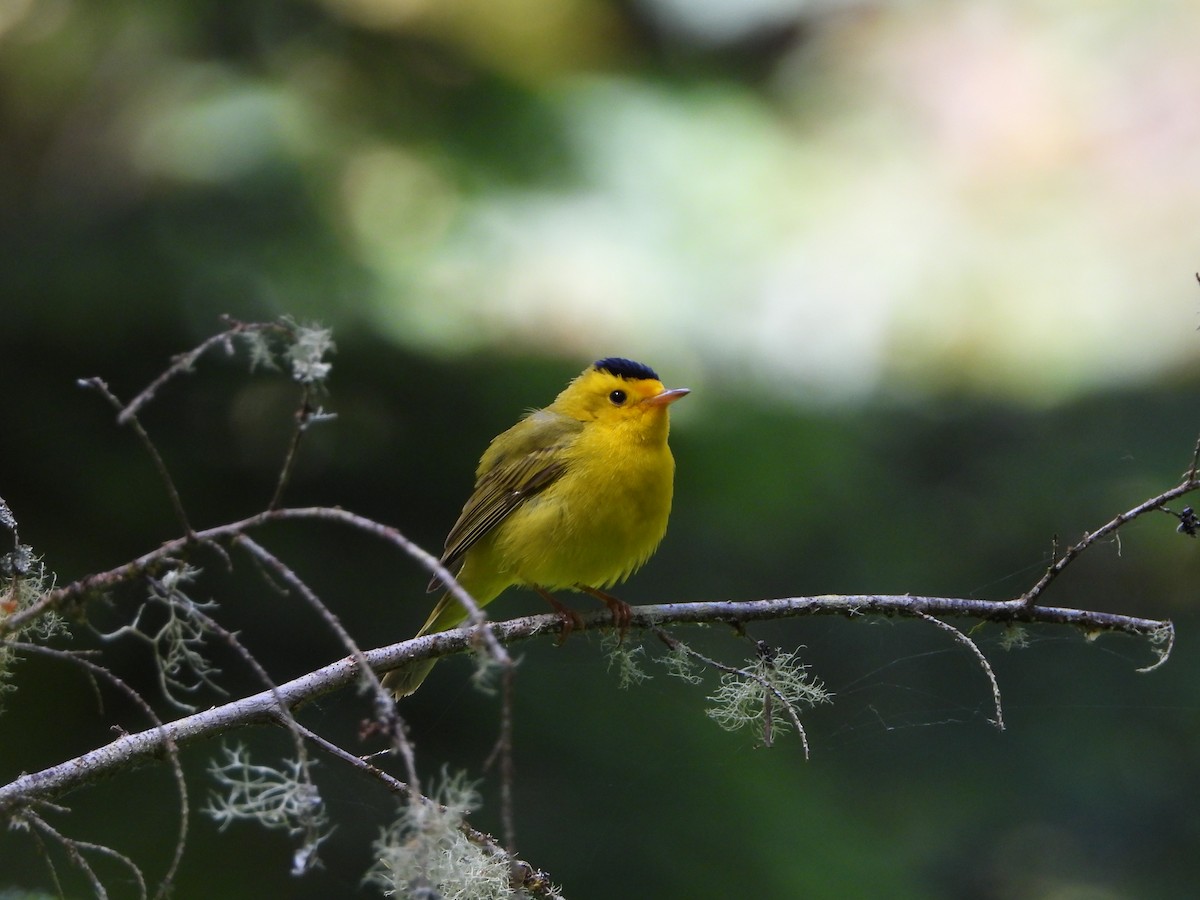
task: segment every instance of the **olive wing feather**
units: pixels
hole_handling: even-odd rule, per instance
[[[562,454],[582,429],[583,424],[576,420],[544,409],[532,413],[493,441],[481,459],[474,490],[446,539],[442,564],[452,571],[457,568],[468,550],[523,503],[555,482],[567,468]],[[427,588],[433,592],[442,586],[436,575]]]

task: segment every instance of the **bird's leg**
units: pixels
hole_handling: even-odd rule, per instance
[[[537,585],[532,585],[533,589],[551,605],[561,620],[562,626],[557,643],[561,646],[577,626],[582,628],[582,617],[579,613],[563,604],[548,591]]]
[[[632,610],[629,604],[605,592],[590,586],[579,584],[578,589],[590,594],[603,602],[608,608],[612,616],[614,626],[618,629],[620,642],[622,641],[630,625]]]

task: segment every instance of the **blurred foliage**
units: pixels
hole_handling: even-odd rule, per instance
[[[614,352],[642,358],[694,393],[675,416],[676,506],[666,544],[620,595],[631,602],[847,592],[906,592],[1005,598],[1026,589],[1061,545],[1177,481],[1197,437],[1193,220],[1200,175],[1198,12],[1187,4],[1101,2],[1080,13],[1038,3],[890,4],[567,0],[254,0],[248,3],[0,0],[0,385],[0,493],[61,583],[122,562],[177,534],[169,506],[137,441],[75,379],[99,374],[127,398],[229,313],[245,320],[287,314],[333,324],[338,347],[328,404],[340,417],[308,436],[288,502],[339,505],[395,525],[428,548],[441,546],[485,443],[526,408],[545,403],[587,360]],[[1145,678],[1134,673],[1151,655],[1135,642],[1035,629],[1029,649],[1002,651],[998,628],[975,632],[1001,679],[1009,731],[990,729],[988,685],[963,648],[919,622],[810,620],[756,626],[751,637],[797,647],[836,700],[806,716],[813,760],[787,739],[768,751],[706,719],[701,690],[665,676],[620,693],[595,641],[523,646],[517,706],[517,834],[522,854],[551,873],[571,897],[1171,897],[1195,881],[1197,701],[1196,545],[1158,515],[1093,549],[1056,584],[1047,601],[1177,620],[1181,643],[1167,667]],[[267,503],[288,441],[295,387],[216,356],[167,389],[144,415],[198,526],[249,514]],[[286,839],[235,823],[225,834],[195,816],[177,896],[355,895],[391,801],[330,763],[316,772],[337,825],[321,871],[293,881]],[[409,636],[428,611],[422,572],[382,548],[338,531],[279,526],[264,535],[369,647]],[[98,698],[79,674],[30,658],[0,721],[0,778],[58,762],[145,723],[117,697]],[[279,680],[342,655],[329,635],[259,583],[247,561],[203,557],[205,591]],[[70,833],[105,840],[162,872],[175,825],[168,773],[147,768],[71,797]],[[495,740],[496,704],[469,689],[467,663],[447,664],[404,708],[424,767],[481,767]],[[22,834],[0,834],[1,887],[44,887],[48,875]],[[330,697],[306,711],[315,728],[354,747],[362,711],[351,697]],[[711,628],[683,636],[731,662],[753,647]],[[90,612],[98,624],[120,621],[138,600],[122,593]],[[134,683],[151,685],[149,663],[134,651],[112,661]],[[212,747],[184,754],[198,806]],[[538,598],[513,591],[495,612],[541,611]],[[249,735],[255,754],[287,751],[285,736]],[[493,782],[476,825],[497,829]],[[232,657],[221,662],[249,690],[256,682]]]
[[[0,9],[0,221],[8,252],[0,283],[12,321],[87,334],[117,304],[150,330],[166,305],[180,305],[198,329],[227,309],[335,317],[427,353],[500,346],[565,357],[593,357],[614,344],[696,376],[748,371],[818,398],[864,397],[881,388],[934,392],[947,384],[1043,401],[1192,365],[1193,261],[1185,233],[1200,195],[1200,131],[1188,101],[1200,88],[1200,9],[1164,0],[1131,6],[1114,0],[1079,9],[1029,2],[877,4],[650,0],[619,4],[590,0],[275,0],[229,4],[8,0]]]

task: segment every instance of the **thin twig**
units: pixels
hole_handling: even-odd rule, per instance
[[[279,558],[244,533],[234,540],[261,564],[268,567],[299,595],[321,618],[336,635],[358,664],[366,685],[373,695],[376,720],[381,723],[402,757],[409,782],[419,794],[421,789],[416,769],[415,754],[390,693],[384,689],[378,676],[368,664],[362,651],[338,618],[305,582]]]
[[[1195,469],[1200,448],[1199,442],[1193,455],[1192,466],[1189,470],[1189,477],[1179,485],[1119,515],[1094,532],[1086,533],[1082,539],[1059,556],[1035,585],[1018,599],[1027,605],[1032,605],[1051,582],[1081,553],[1096,542],[1106,537],[1134,519],[1146,513],[1160,508],[1172,500],[1200,488],[1200,482],[1195,479]]]
[[[35,829],[30,829],[30,833],[37,848],[39,857],[45,862],[53,885],[55,894],[62,899],[66,897],[56,866],[45,841],[39,831]]]
[[[499,760],[501,802],[500,815],[505,845],[511,853],[515,853],[516,844],[513,788],[515,781],[515,769],[513,757],[513,713],[515,665],[502,668],[501,681],[501,703],[499,735],[482,768],[486,772]]]
[[[97,900],[107,900],[108,893],[94,870],[80,851],[82,844],[62,834],[32,810],[26,809],[21,813],[21,819],[46,836],[50,838],[63,848],[74,865],[84,874],[91,886]],[[145,897],[144,884],[139,874],[139,881],[143,889],[140,896]]]
[[[111,391],[103,380],[98,377],[79,379],[78,386],[95,390],[108,400],[118,412],[119,418],[124,415],[124,423],[132,426],[139,440],[151,458],[155,468],[166,490],[174,512],[185,534],[190,538],[194,538],[195,534],[184,509],[180,496],[168,469],[158,449],[141,424],[137,416],[122,409],[121,401]]]
[[[395,528],[338,508],[311,507],[269,510],[241,520],[204,530],[165,542],[158,548],[114,569],[88,576],[76,582],[51,591],[28,607],[0,620],[0,637],[18,630],[48,611],[55,611],[112,589],[175,557],[195,542],[210,544],[225,540],[231,540],[252,529],[271,522],[302,520],[326,521],[354,528],[393,545],[414,559],[431,574],[436,576],[467,612],[468,619],[477,629],[490,657],[500,666],[512,666],[511,660],[475,601],[437,557],[426,551]]]
[[[1200,467],[1200,438],[1198,438],[1194,447],[1190,465],[1185,475],[1185,483],[1196,483],[1198,467]]]
[[[201,622],[205,628],[220,637],[250,667],[267,690],[276,699],[276,708],[274,714],[278,722],[286,727],[292,738],[300,773],[306,785],[312,787],[311,776],[307,762],[307,752],[299,731],[299,725],[290,708],[267,671],[252,653],[245,647],[234,633],[226,629],[222,625],[199,609],[195,607],[192,612]]]
[[[233,354],[232,338],[246,332],[275,330],[286,331],[286,327],[279,323],[243,323],[223,314],[221,321],[228,326],[225,331],[211,336],[195,347],[172,358],[171,365],[156,378],[120,411],[117,420],[120,425],[127,424],[143,407],[154,399],[158,391],[169,381],[178,375],[190,372],[199,358],[215,346],[224,345],[227,353]]]
[[[414,792],[410,785],[396,778],[389,773],[371,764],[361,757],[355,755],[301,724],[297,723],[297,732],[316,747],[331,756],[349,765],[358,771],[380,782],[392,793],[407,798],[412,796]]]
[[[85,655],[88,651],[72,652],[30,643],[15,641],[9,645],[16,651],[40,655],[77,665],[85,670],[92,679],[101,678],[110,683],[134,703],[159,730],[164,730],[165,726],[145,699],[130,685],[107,668],[90,661]],[[164,731],[163,748],[166,752],[179,798],[179,827],[171,862],[155,893],[156,900],[166,897],[170,892],[183,857],[188,835],[189,797],[177,746]]]
[[[295,425],[273,494],[267,508],[271,510],[279,508],[297,459],[301,441],[307,430],[312,412],[310,403],[312,387],[308,383],[302,386],[301,402],[295,414]]]
[[[999,684],[991,665],[976,643],[968,636],[960,630],[936,617],[925,613],[920,613],[919,617],[924,620],[951,634],[956,640],[963,644],[972,652],[990,683],[992,692],[995,712],[993,723],[1000,731],[1005,730]]]
[[[501,796],[500,813],[505,845],[511,855],[516,853],[514,798],[515,770],[513,740],[513,720],[515,667],[510,664],[503,668],[501,676],[501,715],[500,719],[501,773],[500,784]]]
[[[646,610],[655,610],[675,621],[747,621],[815,614],[853,614],[915,615],[916,610],[934,615],[971,617],[991,621],[1071,625],[1089,631],[1111,631],[1146,636],[1171,631],[1171,622],[1070,608],[1041,606],[1029,602],[1026,595],[1010,601],[993,601],[970,598],[937,598],[906,595],[829,595],[752,601],[717,601],[640,608],[639,620],[647,625]],[[48,611],[59,611],[110,590],[177,556],[193,541],[212,543],[227,540],[272,522],[305,520],[330,522],[357,529],[397,547],[446,584],[470,614],[471,623],[482,624],[487,621],[474,602],[436,558],[392,527],[336,507],[282,508],[197,532],[193,539],[177,538],[123,565],[52,590],[35,603],[0,620],[0,636],[17,631]],[[481,630],[492,658],[503,665],[508,655],[501,649],[496,622]],[[1142,509],[1152,509],[1184,493],[1182,485],[1120,516],[1114,523],[1123,522]],[[611,625],[611,616],[595,618]],[[1092,540],[1104,535],[1097,531]]]
[[[636,608],[631,624],[644,626],[664,622],[726,621],[731,623],[820,614],[870,614],[915,616],[918,611],[938,616],[968,617],[1005,623],[1036,623],[1068,625],[1087,631],[1106,631],[1167,638],[1167,652],[1174,643],[1169,640],[1173,627],[1170,622],[1095,611],[1031,604],[1023,597],[1003,602],[968,598],[940,598],[905,595],[825,595],[750,601],[715,601]],[[337,508],[313,507],[274,510],[195,533],[195,539],[206,543],[229,539],[271,522],[305,520],[330,522],[355,528],[398,547],[450,587],[481,624],[485,620],[475,603],[439,561],[392,527]],[[0,636],[18,631],[46,612],[60,610],[122,584],[176,556],[190,544],[188,538],[177,538],[123,565],[52,590],[35,603],[0,620]],[[511,634],[512,623],[489,623],[482,633],[498,646],[504,634]],[[611,616],[593,615],[589,621],[611,625]],[[1157,504],[1178,495],[1171,492],[1147,503]],[[508,654],[501,651],[496,661],[507,660]],[[559,623],[558,617],[545,617]]]

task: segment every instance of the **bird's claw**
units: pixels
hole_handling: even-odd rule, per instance
[[[629,604],[605,592],[595,588],[579,584],[580,589],[590,594],[605,603],[611,613],[614,627],[618,630],[619,643],[623,641],[630,625],[632,616],[632,609]]]
[[[556,643],[559,647],[564,643],[576,627],[583,628],[583,620],[581,614],[562,603],[546,590],[535,586],[536,591],[551,605],[561,621],[561,627]]]

